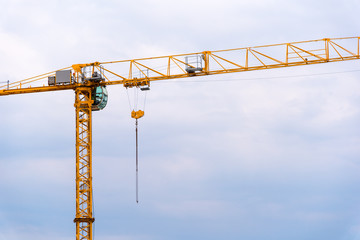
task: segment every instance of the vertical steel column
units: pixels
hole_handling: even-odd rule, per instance
[[[248,65],[249,61],[249,48],[246,48],[246,55],[245,66],[245,70],[248,70],[248,67],[249,63]]]
[[[329,50],[329,43],[330,39],[326,38],[324,39],[325,45],[325,55],[327,63],[329,60],[330,55]]]
[[[91,87],[80,87],[75,90],[76,98],[75,98],[76,120],[76,216],[74,220],[76,224],[76,240],[92,240],[92,224],[94,221],[92,210],[92,120],[91,116],[92,110]]]
[[[286,64],[290,63],[289,62],[289,45],[291,44],[287,43],[286,46]]]
[[[203,52],[204,68],[205,73],[208,74],[209,74],[210,69],[209,60],[209,55],[212,53],[208,51],[204,51],[206,52]]]

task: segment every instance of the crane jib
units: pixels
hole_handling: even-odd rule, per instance
[[[326,38],[307,41],[295,42],[249,47],[210,51],[145,58],[105,62],[97,62],[81,64],[75,64],[71,66],[18,81],[10,82],[0,86],[0,95],[20,94],[36,92],[41,92],[63,90],[63,86],[68,85],[73,89],[79,86],[99,85],[114,85],[119,84],[128,88],[135,87],[139,87],[144,90],[148,90],[150,82],[154,81],[199,76],[276,68],[298,66],[359,59],[360,45],[360,37],[346,37],[344,38]]]

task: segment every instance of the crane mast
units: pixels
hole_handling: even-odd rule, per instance
[[[93,102],[91,98],[92,94],[92,87],[80,87],[75,89],[76,134],[76,216],[74,220],[76,224],[76,239],[92,239],[92,225],[94,221],[92,209],[92,195],[93,197],[92,190],[92,106]]]
[[[106,106],[107,98],[106,86],[121,84],[128,89],[134,87],[144,90],[149,90],[151,81],[156,81],[228,73],[297,66],[359,59],[360,45],[360,37],[349,37],[347,38],[329,38],[307,41],[268,45],[252,47],[212,51],[137,59],[105,62],[96,62],[84,64],[77,64],[58,70],[4,85],[0,87],[0,96],[30,93],[69,90],[75,90],[76,138],[76,210],[74,222],[76,223],[76,240],[93,240],[93,208],[92,167],[92,111],[97,111],[102,109]],[[132,117],[137,119],[143,116],[144,112],[140,110],[131,112]],[[164,67],[158,70],[158,64]]]

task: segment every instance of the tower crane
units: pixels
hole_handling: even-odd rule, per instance
[[[76,225],[76,240],[93,240],[92,229],[94,219],[93,214],[92,181],[92,112],[102,110],[106,105],[108,98],[106,87],[113,85],[122,85],[126,88],[137,88],[144,91],[149,90],[151,81],[157,81],[229,73],[307,65],[359,59],[360,43],[360,37],[347,37],[345,38],[327,38],[315,40],[295,42],[240,48],[173,55],[125,60],[79,64],[75,64],[71,66],[15,82],[8,82],[0,87],[0,96],[31,93],[70,90],[74,90],[75,94],[76,134],[76,212],[74,221]],[[145,113],[141,110],[134,111],[130,115],[136,119],[141,118]]]

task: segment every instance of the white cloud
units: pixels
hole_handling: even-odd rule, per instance
[[[21,239],[38,240],[45,240],[50,238],[56,240],[68,240],[73,239],[73,237],[69,237],[59,236],[55,233],[48,233],[42,229],[32,229],[17,228],[13,229],[8,229],[2,230],[1,228],[2,232],[0,234],[0,240],[17,240]]]
[[[49,158],[38,159],[34,159],[30,158],[25,161],[23,160],[21,161],[14,159],[12,161],[4,162],[2,164],[2,170],[4,171],[1,176],[1,182],[6,183],[10,183],[15,184],[19,187],[24,184],[23,179],[27,179],[32,183],[42,184],[44,183],[49,186],[53,186],[62,185],[68,183],[68,179],[72,178],[74,172],[73,165],[73,160],[68,158],[62,159],[55,159],[50,156]],[[22,179],[18,179],[19,174]]]
[[[174,216],[178,218],[196,218],[213,219],[219,217],[219,215],[223,215],[224,209],[229,210],[227,206],[223,203],[218,201],[204,200],[190,200],[186,201],[180,202],[163,203],[160,205],[156,206],[158,210],[167,215]]]
[[[35,74],[42,71],[45,71],[45,69],[41,67],[44,61],[40,53],[38,52],[30,45],[20,37],[13,34],[8,33],[0,31],[1,46],[0,47],[0,53],[2,57],[0,63],[7,71],[2,73],[3,80],[9,80],[13,81],[17,79],[25,78],[27,76],[23,73],[31,74]],[[8,79],[4,79],[5,76]]]
[[[94,113],[93,135],[95,198],[103,224],[97,229],[99,238],[110,239],[181,239],[180,230],[195,239],[228,238],[261,239],[275,237],[276,229],[281,229],[283,236],[276,239],[288,239],[291,234],[306,229],[311,236],[329,239],[333,236],[322,229],[331,229],[337,233],[353,232],[359,221],[356,215],[357,201],[359,142],[359,95],[358,72],[290,78],[285,77],[358,69],[358,61],[223,75],[152,84],[147,100],[145,118],[140,120],[140,182],[141,204],[139,208],[132,206],[134,195],[134,121],[130,119],[126,93],[117,86],[109,87],[110,98],[108,108],[98,113]],[[25,1],[2,2],[3,10],[0,28],[1,78],[15,80],[80,62],[114,60],[256,45],[357,34],[358,22],[354,17],[360,8],[357,1],[334,2],[286,1],[225,1],[221,2],[197,1],[174,2],[157,0],[132,2],[106,1],[99,3],[95,1],[37,1],[29,3]],[[14,210],[3,206],[13,206],[9,197],[1,198],[1,222],[10,220],[0,231],[0,239],[48,239],[55,231],[62,240],[75,228],[71,220],[74,202],[74,158],[75,145],[73,91],[31,95],[2,97],[0,118],[1,146],[0,168],[1,190],[18,201],[26,195],[28,203],[21,203],[24,214],[19,222],[8,219]],[[57,198],[55,204],[71,205],[66,211],[56,206],[54,217],[64,217],[71,211],[71,215],[63,228],[48,226],[49,233],[43,231],[44,219],[50,217],[40,211],[54,208],[52,201],[44,202],[39,208],[38,196],[48,199]],[[25,215],[38,216],[34,218],[35,230],[18,227],[26,219]],[[124,228],[111,228],[108,219],[117,219]],[[160,225],[169,227],[173,234],[160,229]],[[144,228],[135,229],[135,220]],[[35,215],[31,209],[40,209]],[[200,217],[203,221],[201,226],[197,221]],[[260,234],[254,229],[264,229]]]

